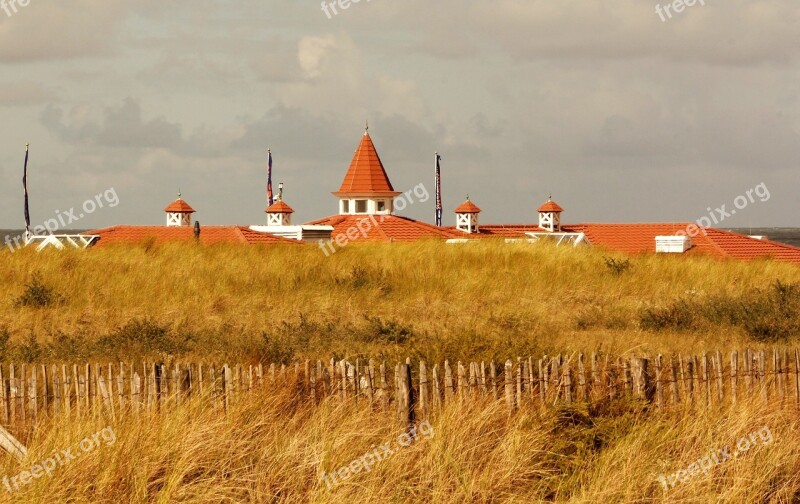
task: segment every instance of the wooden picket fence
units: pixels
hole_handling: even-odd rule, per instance
[[[324,400],[360,402],[370,409],[394,409],[401,422],[428,417],[449,402],[481,398],[485,400],[504,401],[509,410],[569,403],[592,403],[626,397],[645,401],[655,408],[710,406],[757,399],[784,407],[800,408],[800,350],[749,350],[731,352],[725,359],[719,350],[691,356],[619,356],[577,353],[551,356],[519,358],[501,363],[489,362],[445,363],[431,366],[422,361],[412,365],[411,359],[393,366],[371,360],[307,361],[289,366],[272,364],[218,365],[199,363],[144,363],[0,365],[0,424],[20,428],[34,426],[39,418],[57,415],[76,415],[101,412],[112,416],[145,412],[165,412],[194,396],[209,402],[210,406],[227,410],[233,400],[245,398],[258,389],[289,387],[302,399],[317,402]]]

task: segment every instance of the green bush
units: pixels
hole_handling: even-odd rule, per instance
[[[696,306],[688,301],[684,300],[680,300],[664,308],[645,308],[640,316],[640,326],[646,330],[663,330],[667,329],[678,330],[687,330],[695,327],[696,313]]]
[[[31,333],[26,341],[13,347],[11,352],[11,358],[13,361],[27,363],[34,363],[40,361],[44,353],[44,350],[37,340],[34,334]]]
[[[777,281],[767,289],[751,289],[738,295],[723,294],[699,300],[678,300],[665,307],[643,309],[639,318],[641,328],[647,330],[682,330],[696,328],[702,323],[709,327],[727,326],[740,328],[751,338],[760,342],[773,342],[785,340],[800,333],[800,284],[787,284]]]
[[[7,328],[3,327],[4,328],[0,328],[0,362],[6,359],[8,353],[9,345],[10,334]]]
[[[179,338],[172,334],[168,327],[162,326],[150,318],[132,320],[120,327],[110,334],[105,335],[98,339],[96,351],[105,355],[114,356],[119,359],[125,359],[144,356],[153,357],[167,355],[177,355],[188,352],[190,348],[188,337]]]
[[[19,306],[41,308],[64,303],[64,298],[52,288],[44,284],[38,272],[33,274],[32,278],[25,286],[23,294],[17,298],[16,303]]]
[[[618,259],[611,257],[603,257],[603,259],[607,268],[612,274],[616,276],[620,276],[631,268],[631,264],[629,259]]]
[[[371,343],[405,344],[413,337],[414,333],[412,326],[402,324],[394,320],[390,320],[386,321],[379,317],[365,316],[367,323],[366,327],[359,331],[356,336],[360,342]]]
[[[261,332],[261,338],[262,342],[260,347],[256,351],[256,356],[259,362],[273,364],[271,363],[290,365],[294,360],[296,353],[296,344],[288,339],[290,338],[270,336],[267,332]]]

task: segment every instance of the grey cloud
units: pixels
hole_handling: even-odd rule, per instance
[[[63,110],[49,106],[42,113],[41,120],[44,125],[63,139],[71,142],[84,143],[108,147],[143,148],[179,148],[183,142],[180,125],[172,123],[161,117],[145,121],[142,116],[141,106],[137,100],[128,98],[119,107],[108,107],[103,110],[102,119],[95,119],[93,106],[85,105],[76,106],[71,110],[67,119]]]

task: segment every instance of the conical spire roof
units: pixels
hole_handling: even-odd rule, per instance
[[[402,194],[394,190],[369,134],[365,132],[357,149],[339,191],[332,194],[339,197],[346,196],[394,196]]]
[[[470,200],[468,195],[466,200],[460,205],[455,209],[455,213],[465,213],[476,214],[481,212],[481,209]]]
[[[178,198],[165,208],[164,211],[168,213],[194,213],[195,211],[188,203],[183,200],[179,194]]]

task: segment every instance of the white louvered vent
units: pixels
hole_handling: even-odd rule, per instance
[[[675,253],[680,254],[684,253],[690,249],[692,245],[691,240],[689,236],[656,236],[656,253]]]

